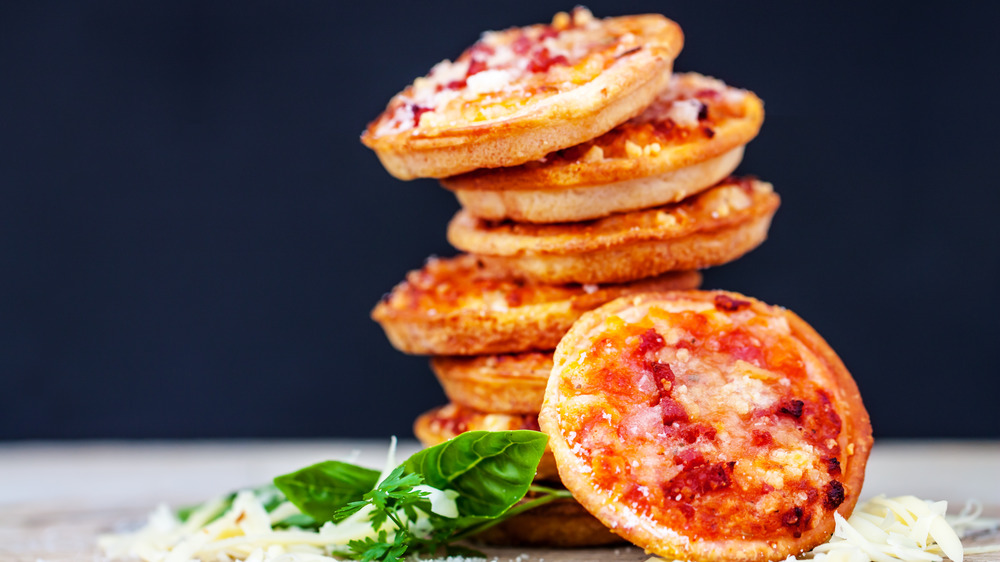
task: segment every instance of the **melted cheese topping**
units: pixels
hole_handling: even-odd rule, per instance
[[[612,28],[595,19],[586,8],[577,8],[570,14],[558,13],[550,25],[538,25],[484,33],[479,41],[454,61],[445,60],[434,66],[426,77],[416,79],[412,85],[394,98],[374,129],[374,137],[397,134],[416,129],[448,128],[500,118],[555,95],[572,90],[591,81],[617,60],[641,48],[640,38],[624,29]]]
[[[801,535],[842,503],[848,491],[840,481],[840,462],[847,459],[839,443],[842,422],[829,397],[835,386],[821,360],[795,338],[784,316],[749,309],[750,303],[719,294],[715,302],[675,300],[635,306],[607,319],[591,336],[591,346],[561,368],[559,417],[561,431],[598,490],[617,501],[621,524],[626,527],[645,517],[690,539],[715,539],[747,536],[762,540]]]
[[[680,73],[672,76],[668,87],[641,114],[594,139],[549,155],[542,161],[527,164],[530,166],[548,166],[580,162],[597,162],[603,160],[638,158],[655,156],[667,148],[697,142],[703,142],[714,137],[717,129],[727,122],[747,118],[748,104],[753,97],[748,91],[731,87],[716,79],[695,73]]]
[[[449,404],[429,412],[429,429],[443,440],[449,439],[461,433],[469,431],[507,431],[527,429],[537,431],[539,430],[537,414],[501,414],[481,412],[455,404]]]
[[[732,87],[717,79],[694,73],[683,73],[673,75],[667,89],[663,91],[657,99],[638,116],[626,123],[634,126],[650,123],[660,123],[669,119],[673,119],[676,125],[691,126],[700,120],[705,121],[720,120],[725,116],[735,117],[742,114],[744,102],[749,94],[748,91]],[[684,113],[688,117],[679,117]],[[703,111],[703,116],[698,118]]]
[[[699,278],[687,272],[669,273],[659,277],[624,284],[586,285],[574,284],[554,285],[519,280],[487,269],[472,255],[462,255],[452,258],[430,258],[422,269],[409,272],[404,282],[399,284],[383,300],[383,305],[392,311],[435,316],[457,312],[481,315],[525,310],[529,306],[563,303],[578,312],[588,310],[619,296],[643,291],[692,288],[697,286]]]
[[[484,269],[474,256],[464,255],[453,258],[430,258],[422,269],[409,272],[404,283],[397,286],[387,298],[387,305],[398,310],[420,310],[432,315],[441,314],[464,309],[503,312],[520,307],[559,301],[589,294],[581,285],[552,285],[522,282],[506,277],[499,277]]]

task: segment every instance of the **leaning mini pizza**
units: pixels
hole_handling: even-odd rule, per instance
[[[558,346],[539,421],[550,441],[562,482],[590,512],[624,538],[662,557],[689,560],[777,560],[806,551],[829,538],[835,527],[834,512],[848,516],[857,501],[872,440],[870,423],[854,380],[835,353],[811,327],[793,313],[732,292],[681,291],[620,298],[583,316]]]
[[[763,102],[751,92],[729,86],[719,80],[694,73],[673,74],[668,86],[642,113],[598,137],[517,167],[482,169],[442,180],[442,185],[453,191],[465,210],[476,217],[542,223],[588,220],[613,214],[675,202],[712,186],[732,173],[741,161],[745,145],[757,135],[763,120]]]
[[[519,165],[600,135],[642,111],[667,84],[673,61],[684,43],[679,25],[658,14],[596,19],[586,9],[578,8],[570,14],[558,13],[552,23],[483,33],[482,38],[454,61],[443,61],[390,100],[384,112],[364,131],[361,141],[374,150],[388,171],[399,179],[449,176],[481,168]]]

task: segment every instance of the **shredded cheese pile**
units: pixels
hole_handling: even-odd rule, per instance
[[[836,529],[831,539],[799,559],[832,562],[889,562],[904,560],[938,562],[943,560],[942,554],[955,562],[963,562],[964,550],[958,534],[945,518],[947,502],[928,502],[912,496],[889,498],[878,496],[856,507],[849,520],[845,520],[839,513],[835,513]]]
[[[290,502],[284,502],[268,513],[262,500],[251,489],[238,492],[228,510],[226,497],[219,497],[200,506],[183,522],[164,504],[151,513],[145,526],[132,533],[102,535],[98,540],[98,547],[111,559],[138,558],[147,562],[189,562],[193,560],[227,562],[242,560],[249,562],[335,562],[342,559],[335,556],[348,542],[377,535],[368,518],[372,510],[368,506],[339,523],[327,522],[317,530],[290,527],[274,529],[275,525],[302,512]],[[453,517],[457,515],[456,492],[439,490],[426,486],[418,486],[428,493],[432,512]],[[395,437],[391,442],[386,464],[377,481],[382,482],[395,466]],[[412,524],[416,529],[428,524],[425,518],[419,518]],[[395,528],[388,523],[381,528],[391,536]]]
[[[301,512],[287,501],[268,513],[260,499],[252,491],[241,491],[230,508],[213,520],[225,506],[225,498],[219,498],[203,505],[182,522],[163,504],[149,516],[148,524],[134,533],[101,536],[98,544],[109,558],[137,557],[147,562],[188,562],[192,560],[227,562],[333,562],[339,560],[335,555],[348,541],[375,535],[368,520],[369,510],[364,510],[337,524],[328,522],[317,531],[296,528],[274,529],[274,525]],[[932,502],[909,496],[890,498],[879,496],[858,505],[848,520],[835,513],[836,530],[829,541],[798,557],[788,557],[785,562],[804,560],[823,562],[940,562],[946,557],[955,562],[962,562],[965,554],[1000,552],[1000,545],[964,549],[960,538],[984,529],[996,529],[1000,521],[979,518],[982,506],[971,502],[958,516],[946,516],[947,502]],[[454,493],[427,488],[432,497],[433,511],[451,512],[454,508]],[[391,453],[387,468],[394,465]],[[389,474],[386,468],[380,479]]]
[[[304,562],[336,559],[329,557],[330,547],[341,546],[350,540],[369,536],[371,528],[367,521],[345,521],[338,525],[327,524],[318,531],[303,530],[292,527],[282,530],[273,530],[273,525],[299,511],[291,503],[282,504],[270,514],[251,491],[240,491],[230,509],[217,519],[209,522],[223,507],[225,499],[219,498],[207,503],[191,514],[186,522],[182,522],[163,504],[152,513],[146,526],[132,534],[108,535],[99,538],[99,545],[110,558],[137,557],[148,562],[187,562],[191,559],[229,561],[236,559],[258,562],[281,559]]]

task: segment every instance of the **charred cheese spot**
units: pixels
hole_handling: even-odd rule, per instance
[[[826,495],[824,499],[824,505],[829,509],[836,509],[845,500],[845,490],[842,484],[836,480],[831,480],[826,487]]]

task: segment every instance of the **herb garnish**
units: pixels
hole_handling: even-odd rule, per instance
[[[476,551],[454,544],[517,514],[559,498],[571,497],[568,491],[531,485],[548,437],[540,432],[520,430],[503,432],[469,431],[441,444],[416,453],[378,482],[378,472],[337,461],[326,461],[274,479],[274,484],[304,515],[312,518],[317,527],[329,522],[367,521],[371,528],[370,536],[348,541],[347,550],[336,554],[360,560],[394,562],[413,555],[482,555]],[[516,506],[529,490],[536,496]]]

